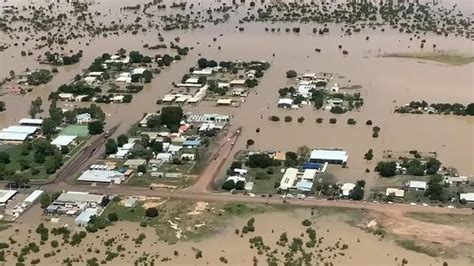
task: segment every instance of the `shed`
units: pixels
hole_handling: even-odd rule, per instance
[[[190,77],[192,78],[188,78],[185,82],[186,83],[193,84],[197,84],[199,83],[199,79],[197,78],[196,78]]]
[[[30,135],[35,134],[38,130],[39,128],[35,126],[24,126],[20,125],[18,126],[10,126],[6,128],[2,129],[2,132],[16,133],[25,133]]]
[[[310,162],[315,163],[323,163],[327,162],[333,164],[340,164],[345,165],[347,162],[348,156],[346,151],[342,150],[332,150],[320,149],[316,149],[311,152],[310,158]]]
[[[25,205],[30,206],[34,204],[44,192],[43,190],[36,190],[32,192],[23,202]]]
[[[356,185],[352,183],[344,183],[341,187],[343,197],[344,196],[349,196],[350,192],[353,190]]]
[[[303,174],[302,179],[306,180],[310,180],[313,181],[316,175],[317,171],[316,169],[306,169]]]
[[[34,119],[28,118],[24,118],[19,121],[20,126],[21,125],[30,126],[41,126],[43,122],[43,119]]]
[[[146,160],[144,159],[130,159],[126,161],[125,160],[124,166],[127,166],[131,168],[137,168],[138,166],[146,164]]]
[[[292,108],[293,102],[293,100],[289,98],[282,98],[281,100],[280,98],[277,104],[277,107],[280,108]]]
[[[51,144],[59,148],[70,145],[76,138],[76,136],[72,135],[58,135],[51,143]]]
[[[217,101],[217,105],[230,105],[232,103],[232,99],[226,98],[221,98],[223,99],[218,99]]]
[[[17,191],[15,190],[0,190],[0,206],[2,206],[6,205],[8,201],[14,197],[17,193]]]
[[[298,169],[294,168],[287,168],[280,182],[280,184],[279,188],[283,190],[294,188],[294,183],[297,177],[298,171]]]
[[[0,141],[8,141],[21,142],[25,140],[29,137],[29,134],[25,133],[4,132],[3,132],[0,132]]]
[[[418,191],[422,191],[426,190],[427,186],[427,182],[425,181],[409,181],[408,186],[409,189],[411,190]]]
[[[385,195],[387,196],[392,195],[396,197],[400,197],[403,198],[404,196],[405,191],[403,189],[393,188],[387,188],[386,191]]]
[[[81,225],[86,226],[89,222],[92,216],[97,216],[98,212],[96,208],[86,208],[82,213],[77,216],[75,220],[74,220],[77,225]]]
[[[470,192],[472,193],[461,193],[460,196],[460,200],[464,200],[468,203],[474,203],[474,193]]]

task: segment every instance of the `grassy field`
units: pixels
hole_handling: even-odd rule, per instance
[[[6,145],[1,147],[1,151],[6,152],[10,157],[10,163],[5,166],[5,170],[16,171],[20,171],[20,161],[23,160],[29,162],[30,169],[33,168],[39,170],[38,174],[32,175],[29,170],[25,170],[25,174],[31,179],[38,180],[46,180],[49,178],[49,174],[47,174],[45,168],[43,164],[39,164],[34,162],[33,152],[31,152],[27,155],[22,155],[22,145]]]
[[[250,205],[238,203],[231,203],[227,204],[219,203],[211,203],[197,213],[195,213],[196,202],[181,200],[169,200],[153,199],[149,202],[141,202],[133,208],[127,208],[123,206],[118,199],[112,201],[101,216],[107,218],[109,213],[116,213],[120,221],[136,222],[146,226],[155,228],[157,234],[161,240],[171,244],[175,243],[179,240],[198,241],[203,239],[217,232],[226,226],[228,219],[244,216],[249,216],[273,210],[277,210],[279,208],[262,205]],[[160,215],[155,218],[149,218],[145,217],[145,205],[151,202],[155,203]],[[171,224],[177,224],[178,230],[171,228]],[[177,232],[181,231],[181,238],[179,238]]]
[[[390,177],[378,177],[372,189],[372,191],[377,192],[385,192],[386,188],[390,187],[392,188],[396,188],[400,187],[405,183],[411,180],[418,181],[429,181],[429,177],[420,176],[400,175],[396,175],[398,176]]]
[[[433,61],[446,64],[453,66],[459,66],[467,64],[474,62],[474,56],[468,55],[459,54],[451,53],[438,53],[432,52],[434,53],[393,53],[385,55],[384,57],[403,58],[416,59]]]
[[[89,136],[88,127],[85,125],[69,125],[61,131],[61,134],[64,135],[73,135],[84,138]]]
[[[7,229],[11,226],[11,223],[6,221],[0,221],[0,232]]]

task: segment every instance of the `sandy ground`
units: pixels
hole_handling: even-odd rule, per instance
[[[75,260],[77,265],[82,265],[89,259],[96,257],[101,261],[106,257],[106,251],[117,252],[118,246],[122,249],[119,256],[107,263],[115,265],[130,265],[147,254],[148,262],[154,257],[156,262],[172,265],[223,265],[221,257],[225,258],[229,265],[252,265],[255,257],[260,264],[266,264],[266,253],[258,254],[257,247],[250,248],[249,239],[260,235],[265,245],[269,246],[272,251],[276,249],[275,258],[284,260],[283,254],[290,249],[276,245],[281,234],[286,231],[290,244],[293,238],[301,238],[305,243],[308,239],[306,228],[302,223],[305,218],[313,222],[310,227],[316,230],[316,237],[320,242],[319,247],[304,248],[305,252],[313,252],[312,264],[331,262],[335,265],[400,265],[403,259],[407,260],[409,265],[441,265],[445,260],[451,265],[469,265],[469,259],[461,256],[455,259],[436,258],[406,250],[398,246],[389,238],[382,239],[354,226],[349,225],[348,221],[359,218],[341,212],[333,213],[316,210],[312,215],[310,209],[297,209],[279,212],[270,212],[252,215],[255,219],[255,232],[241,236],[234,233],[237,228],[240,232],[250,217],[233,218],[222,231],[199,242],[179,242],[173,246],[159,241],[154,228],[142,228],[136,223],[120,222],[94,234],[88,234],[79,246],[74,247],[69,244],[60,245],[56,250],[56,255],[45,259],[44,254],[52,251],[49,241],[57,239],[61,243],[61,238],[51,235],[48,242],[41,246],[39,252],[29,255],[26,262],[36,258],[41,260],[40,265],[59,265],[65,257]],[[0,242],[8,242],[10,237],[17,242],[6,253],[6,265],[10,265],[16,261],[12,251],[18,251],[28,242],[39,242],[39,235],[34,232],[37,226],[40,213],[39,208],[33,208],[20,219],[20,223],[0,233]],[[420,236],[425,236],[426,231],[419,227],[422,223],[407,227],[406,222],[414,223],[412,219],[402,217],[398,223],[386,224],[387,228],[405,228],[396,232],[403,234],[410,230]],[[49,222],[43,221],[47,227],[56,227],[68,223],[73,233],[82,229],[74,227],[71,219],[63,219],[57,224],[53,225]],[[447,231],[441,226],[441,234],[452,234],[453,238],[461,238],[459,230]],[[142,232],[146,237],[140,245],[134,241]],[[104,242],[111,239],[116,239],[107,247]],[[197,251],[202,251],[202,258],[196,259]],[[196,208],[204,206],[204,202],[198,202]],[[379,221],[387,222],[386,218],[379,217]],[[340,249],[343,244],[348,245],[347,249]],[[472,235],[470,246],[473,246]]]

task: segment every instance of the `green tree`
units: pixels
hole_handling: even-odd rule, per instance
[[[426,163],[425,166],[426,170],[426,174],[428,175],[432,175],[437,173],[441,165],[441,162],[438,160],[434,158],[430,158]]]
[[[122,134],[118,136],[117,139],[117,143],[119,147],[122,147],[123,145],[128,143],[129,139],[127,135],[123,134]]]
[[[2,112],[6,110],[6,105],[4,101],[0,101],[0,112]]]
[[[103,133],[103,131],[104,127],[103,122],[99,121],[93,121],[88,124],[88,126],[89,134],[93,135],[97,135]]]
[[[364,159],[369,161],[373,159],[373,150],[371,149],[369,149],[367,153],[364,154]]]
[[[268,154],[262,154],[264,153],[260,154],[254,154],[250,155],[248,159],[248,163],[249,167],[254,168],[265,168],[271,166],[273,166],[274,163],[272,158],[270,158]]]
[[[153,218],[158,216],[159,214],[158,209],[154,207],[151,207],[146,209],[145,214],[148,217]]]
[[[5,152],[0,152],[0,163],[3,164],[9,164],[11,162],[10,159],[10,155]]]
[[[137,168],[137,172],[146,173],[147,171],[147,169],[145,165],[139,165]]]
[[[245,188],[245,182],[241,180],[240,180],[236,182],[235,185],[235,189],[238,190],[244,190]]]
[[[375,171],[379,172],[380,175],[384,177],[391,177],[396,175],[396,167],[397,165],[395,161],[391,161],[389,162],[379,162],[376,167],[375,170]]]
[[[364,195],[364,191],[362,186],[358,185],[356,185],[351,192],[349,196],[351,199],[356,200],[362,200]]]
[[[151,83],[152,79],[153,79],[153,75],[151,71],[147,70],[146,69],[143,73],[144,82],[147,83]]]
[[[236,184],[235,183],[233,180],[226,180],[228,181],[224,182],[221,188],[224,190],[230,191],[230,190],[234,189]]]
[[[160,115],[161,125],[165,125],[172,132],[177,132],[179,128],[180,123],[183,117],[183,111],[181,107],[172,106],[168,106],[163,108]]]
[[[252,139],[248,139],[246,145],[247,143],[247,147],[254,145],[255,141]]]
[[[40,198],[40,204],[42,209],[43,207],[43,209],[50,205],[52,201],[51,196],[47,193],[43,193]]]
[[[45,120],[44,118],[42,125],[41,124],[41,129],[44,135],[49,136],[53,135],[56,131],[56,129],[57,123],[51,118],[46,118]]]
[[[105,150],[106,154],[113,154],[117,152],[118,150],[118,146],[114,138],[109,138],[105,144]]]
[[[109,213],[108,216],[108,220],[111,222],[117,222],[118,220],[118,215],[115,213]]]

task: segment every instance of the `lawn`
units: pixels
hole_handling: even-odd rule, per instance
[[[259,193],[263,194],[270,193],[275,193],[276,191],[275,187],[275,183],[279,183],[284,174],[280,171],[286,167],[272,167],[274,173],[270,174],[268,172],[268,168],[263,169],[257,168],[249,168],[248,171],[249,180],[254,182],[254,187],[251,193]],[[257,175],[260,175],[266,178],[263,179],[257,179]]]
[[[378,177],[372,189],[372,191],[377,192],[385,192],[386,188],[390,187],[391,188],[397,188],[401,187],[405,183],[411,180],[418,181],[429,181],[429,177],[427,176],[420,176],[400,175],[396,175],[398,176],[390,177]]]
[[[29,170],[25,170],[26,175],[31,179],[38,180],[47,180],[50,174],[47,174],[43,164],[39,164],[34,162],[33,152],[31,152],[27,155],[22,155],[22,145],[5,145],[0,147],[0,151],[6,152],[10,157],[10,163],[5,166],[6,171],[13,171],[15,172],[20,170],[20,161],[25,160],[29,162],[29,167],[39,170],[38,174],[32,175]]]
[[[60,134],[63,135],[76,135],[74,136],[85,138],[89,136],[88,127],[85,125],[70,125],[68,126],[62,130]]]
[[[0,232],[7,229],[11,226],[11,222],[4,221],[0,221]]]

